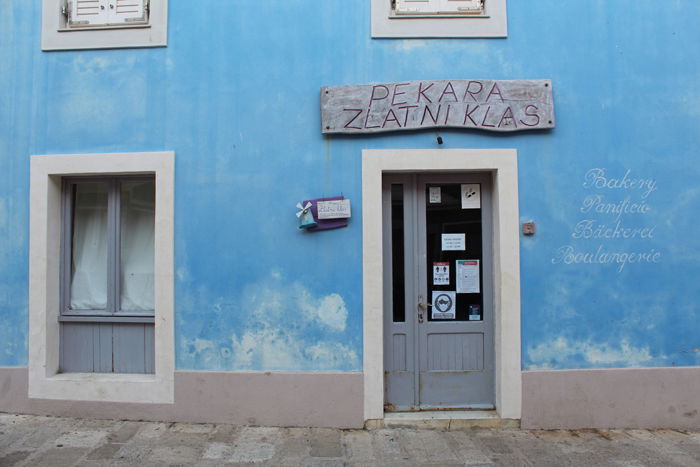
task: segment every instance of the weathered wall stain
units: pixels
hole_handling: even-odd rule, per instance
[[[199,326],[184,326],[178,338],[179,348],[179,365],[184,368],[204,368],[221,370],[298,370],[302,371],[357,370],[361,368],[360,355],[356,350],[358,337],[355,331],[349,332],[348,319],[349,311],[343,297],[337,293],[317,295],[308,286],[296,281],[289,281],[278,271],[274,271],[258,283],[241,284],[242,294],[230,300],[219,299],[210,304],[200,303],[202,310],[192,314],[192,319],[202,320]]]

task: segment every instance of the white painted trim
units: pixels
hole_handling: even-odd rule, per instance
[[[174,403],[174,301],[173,297],[174,263],[173,243],[174,233],[174,152],[149,152],[145,153],[46,155],[31,156],[30,167],[29,313],[29,360],[28,393],[30,398],[148,403]],[[155,375],[147,375],[58,373],[59,351],[59,290],[61,211],[61,178],[65,176],[109,174],[113,175],[155,173],[156,184],[155,251]]]
[[[363,282],[364,372],[364,418],[368,420],[384,418],[383,344],[382,213],[382,174],[393,172],[435,172],[486,171],[494,174],[494,205],[493,214],[495,338],[496,410],[502,419],[521,419],[522,384],[521,379],[520,290],[517,150],[511,149],[412,149],[407,150],[364,150],[362,157]]]
[[[507,23],[506,0],[486,0],[486,17],[411,17],[391,18],[391,0],[371,0],[371,34],[373,38],[472,38],[507,37]]]
[[[148,26],[128,28],[122,27],[108,27],[96,29],[80,29],[66,30],[65,21],[61,12],[61,6],[64,0],[42,0],[42,50],[46,51],[55,50],[67,50],[113,48],[148,47],[167,46],[168,0],[151,0]]]

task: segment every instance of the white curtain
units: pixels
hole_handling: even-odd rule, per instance
[[[155,210],[155,181],[121,182],[121,217],[120,221],[121,243],[121,285],[120,298],[122,311],[149,311],[154,310],[154,244]]]
[[[107,211],[108,188],[106,183],[82,183],[75,185],[72,250],[72,269],[70,303],[71,309],[88,310],[105,310],[107,305],[107,266],[108,256]]]

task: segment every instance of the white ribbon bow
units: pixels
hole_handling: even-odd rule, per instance
[[[295,214],[299,218],[308,211],[308,209],[312,206],[312,202],[307,202],[305,206],[302,206],[301,203],[296,203],[296,207],[301,210]]]

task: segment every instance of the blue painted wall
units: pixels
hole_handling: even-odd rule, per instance
[[[506,136],[463,131],[442,131],[446,148],[515,148],[519,151],[521,221],[535,220],[538,234],[521,239],[523,363],[524,369],[694,365],[699,363],[700,240],[694,220],[699,209],[700,88],[699,3],[687,1],[585,2],[508,2],[509,38],[486,40],[371,40],[369,29],[369,2],[299,0],[294,2],[206,0],[170,3],[168,48],[47,53],[40,50],[40,0],[6,0],[0,8],[0,365],[19,366],[27,364],[28,154],[168,150],[176,152],[176,358],[178,369],[233,370],[360,370],[362,366],[361,203],[360,152],[367,148],[435,148],[434,132],[389,134],[373,137],[321,137],[317,94],[320,86],[428,79],[497,78],[553,78],[558,128],[552,131]],[[342,193],[353,201],[353,218],[348,229],[309,235],[297,232],[293,204],[306,198]],[[576,238],[578,223],[646,229],[648,238],[620,239]],[[624,177],[655,184],[649,193],[639,188],[600,188],[595,185]],[[616,207],[624,201],[648,206],[646,214],[596,212]]]

